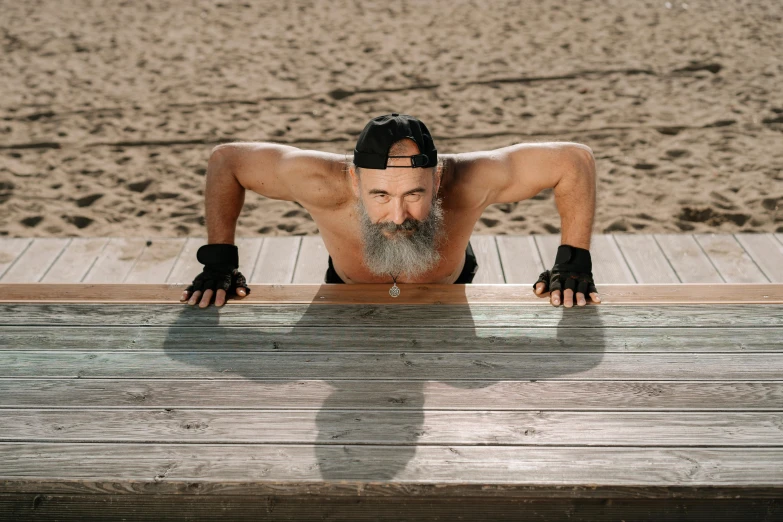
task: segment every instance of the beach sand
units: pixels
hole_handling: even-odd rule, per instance
[[[427,124],[441,153],[487,150],[522,142],[573,141],[591,146],[597,159],[598,187],[594,233],[783,232],[783,6],[778,0],[664,1],[398,1],[192,2],[45,1],[7,2],[0,17],[0,119],[0,236],[206,236],[203,195],[205,167],[213,145],[235,140],[267,141],[348,154],[368,119],[391,111],[415,115]],[[527,201],[489,207],[474,229],[477,233],[536,234],[559,232],[560,218],[550,189]],[[317,226],[299,205],[248,193],[237,227],[237,236],[317,234]]]

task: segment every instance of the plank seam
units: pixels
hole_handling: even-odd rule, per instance
[[[501,270],[501,276],[502,274],[504,284],[508,282],[507,281],[504,268],[503,266],[503,262],[499,251],[499,247],[497,241],[497,236],[492,236],[493,244],[494,245],[497,257]]]
[[[619,252],[628,271],[631,275],[634,281],[634,284],[639,284],[639,283],[630,264],[629,263],[622,249],[615,239],[614,234],[608,234],[610,240],[615,246],[615,247]]]
[[[6,269],[0,276],[0,280],[13,268],[18,261],[26,252],[29,249],[33,242],[33,238],[28,238],[28,242],[24,249],[19,254]]]
[[[257,271],[262,258],[261,254],[263,251],[266,240],[266,237],[261,236],[261,240],[256,257],[255,257],[253,265],[247,277],[248,282],[254,279],[256,275],[256,271]]]
[[[678,282],[681,284],[683,283],[682,280],[666,254],[665,250],[661,247],[657,239],[656,234],[652,234],[653,239],[655,243],[659,250],[677,278]]]
[[[698,238],[695,234],[689,234],[694,240],[699,248],[704,254],[707,258],[710,263],[723,281],[724,283],[728,283],[722,273],[715,264],[713,260],[705,250],[703,246],[700,242]]]
[[[176,265],[177,260],[179,259],[183,252],[187,243],[187,237],[186,237],[182,245],[180,250],[177,255],[174,259],[174,261],[171,266],[169,271],[166,275],[162,280],[163,282],[167,281],[173,271],[173,270]],[[173,239],[171,238],[165,238],[168,239]],[[178,238],[172,238],[175,239],[180,239]]]
[[[69,248],[73,241],[73,238],[70,238],[69,240],[51,263],[46,269],[36,282],[42,281],[51,269],[56,263],[66,250]]]
[[[293,268],[291,277],[288,283],[292,283],[295,279],[296,274],[298,267],[298,262],[301,252],[303,244],[303,239],[299,238],[298,242],[298,246],[297,253],[294,263],[294,268]]]
[[[773,233],[771,234],[774,240],[777,241],[783,246],[783,239],[780,239],[778,238],[776,233]]]
[[[732,237],[735,241],[740,247],[747,255],[749,259],[750,259],[760,272],[767,280],[767,282],[772,282],[771,279],[764,271],[749,252],[745,248],[736,236],[736,234],[732,234]]]
[[[142,257],[144,253],[149,247],[146,243],[152,241],[147,238],[143,238],[145,241],[145,246],[140,251],[136,258],[135,258],[133,263],[127,271],[123,278],[122,283],[124,283],[132,272],[138,262],[138,260]]]
[[[103,246],[96,256],[93,260],[90,266],[79,281],[79,282],[83,282],[87,277],[97,262],[103,254],[103,253],[112,239],[111,237],[105,239],[106,240]]]

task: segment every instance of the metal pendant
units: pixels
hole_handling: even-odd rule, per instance
[[[400,288],[398,288],[395,282],[391,288],[390,287],[389,293],[391,297],[395,298],[399,296],[400,294]]]

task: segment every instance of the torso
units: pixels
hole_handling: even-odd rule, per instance
[[[317,208],[300,201],[314,219],[328,251],[332,258],[335,271],[345,283],[392,283],[392,275],[378,276],[370,272],[364,264],[359,220],[354,209],[356,198],[351,188],[350,175],[341,161],[325,179],[330,191],[335,190],[335,206],[331,208]],[[430,271],[414,279],[407,279],[403,273],[396,280],[401,283],[420,283],[451,284],[457,279],[464,266],[466,248],[474,227],[484,208],[475,204],[473,196],[465,193],[471,188],[465,180],[466,176],[465,167],[458,162],[453,155],[443,155],[443,170],[439,195],[442,199],[444,214],[444,228],[448,238],[438,246],[442,261]]]

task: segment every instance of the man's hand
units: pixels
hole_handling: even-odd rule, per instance
[[[550,301],[553,306],[559,306],[561,299],[561,294],[560,290],[556,290],[553,292],[549,292],[545,290],[547,287],[542,281],[535,286],[535,293],[540,297],[544,297],[548,292],[550,295]],[[574,291],[568,287],[563,294],[563,303],[565,307],[572,307],[573,303]],[[584,306],[586,302],[585,294],[577,291],[576,296],[577,306]],[[590,292],[591,299],[595,302],[602,302],[597,292]]]
[[[553,306],[559,306],[561,299],[561,291],[563,303],[566,307],[572,307],[575,294],[578,306],[584,306],[588,295],[595,302],[601,301],[593,281],[591,257],[588,250],[567,245],[559,245],[553,269],[544,271],[533,286],[536,295],[543,297],[548,293],[550,294],[550,301]]]
[[[210,304],[213,293],[213,289],[208,289],[203,292],[203,296],[199,305],[200,308],[205,308]],[[223,306],[226,301],[226,291],[222,289],[218,289],[214,303],[218,307]],[[187,304],[194,305],[199,301],[199,297],[202,296],[202,292],[199,290],[194,291]],[[246,294],[245,288],[238,288],[236,292],[237,298],[243,298]],[[187,290],[184,290],[179,302],[183,302],[187,301],[190,294]]]
[[[201,296],[200,308],[208,307],[214,295],[215,305],[219,307],[224,305],[227,298],[237,297],[242,298],[250,293],[246,279],[238,270],[238,249],[236,245],[230,244],[209,244],[201,246],[197,252],[197,259],[204,265],[204,269],[185,290],[181,296],[180,302],[185,302],[190,297],[188,304],[193,306]]]

